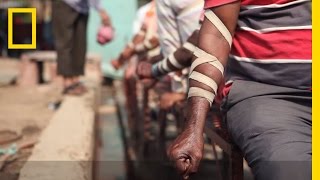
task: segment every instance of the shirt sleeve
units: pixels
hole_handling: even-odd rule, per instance
[[[234,2],[238,1],[240,0],[205,0],[205,4],[204,8],[206,9],[215,7],[223,5]]]
[[[102,10],[101,0],[89,0],[90,6],[97,10],[98,11]]]

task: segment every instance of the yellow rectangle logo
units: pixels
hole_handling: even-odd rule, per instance
[[[36,17],[36,8],[8,8],[8,49],[36,49],[37,45],[36,44],[36,24],[37,26]],[[31,13],[32,19],[32,40],[31,44],[13,44],[13,14],[16,13]]]

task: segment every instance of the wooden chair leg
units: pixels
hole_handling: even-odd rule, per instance
[[[148,89],[143,88],[143,95],[142,104],[143,102],[142,109],[142,121],[143,119],[142,126],[142,133],[143,137],[141,137],[142,139],[142,145],[143,153],[142,151],[143,157],[147,157],[149,155],[148,152],[148,146],[151,140],[151,124],[150,113],[150,109],[148,105],[149,99],[149,93]]]
[[[158,148],[160,152],[159,151],[161,160],[162,159],[166,157],[166,136],[165,132],[167,123],[166,114],[167,116],[167,111],[165,110],[160,109],[158,117],[159,129],[159,139],[158,137],[159,143],[159,148]]]
[[[216,148],[216,144],[212,141],[212,145],[215,159],[216,160],[217,170],[218,178],[219,180],[223,180],[222,171],[221,165],[219,160],[218,155]]]
[[[229,161],[231,166],[229,170],[231,171],[230,174],[231,175],[230,179],[233,180],[243,180],[243,157],[240,152],[237,148],[235,148],[232,150],[232,154],[228,157],[230,157]]]

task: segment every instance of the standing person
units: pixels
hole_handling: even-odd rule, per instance
[[[80,84],[79,77],[84,74],[84,69],[86,52],[87,48],[87,40],[86,36],[87,32],[87,26],[89,14],[89,7],[92,6],[99,12],[101,19],[102,24],[106,26],[111,26],[111,22],[109,17],[105,10],[102,9],[100,2],[100,0],[54,0],[53,3],[53,30],[55,41],[55,45],[58,55],[57,59],[58,63],[57,73],[63,77],[64,85],[64,93],[74,95],[81,95],[87,91],[83,84]]]
[[[312,101],[311,85],[312,87],[311,68],[312,57],[311,48],[312,41],[311,10],[311,0],[271,0],[267,1],[255,0],[206,0],[206,17],[200,30],[198,47],[195,51],[189,79],[188,112],[185,129],[173,143],[167,152],[185,178],[197,171],[202,156],[203,146],[203,131],[205,123],[206,115],[217,94],[218,85],[223,81],[224,74],[228,82],[223,90],[225,97],[222,107],[224,111],[225,120],[232,138],[242,151],[257,180],[311,180],[311,160],[312,156],[311,139],[312,121],[311,117]],[[228,71],[224,72],[226,66]]]

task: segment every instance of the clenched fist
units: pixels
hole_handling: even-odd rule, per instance
[[[197,172],[201,159],[202,159],[204,142],[203,137],[201,133],[197,134],[192,128],[187,128],[180,134],[170,146],[168,149],[167,153],[170,159],[170,160],[174,161],[175,165],[178,170],[182,175],[184,179],[189,179],[190,175]]]
[[[137,75],[138,75],[140,79],[145,79],[154,78],[152,74],[152,64],[145,62],[141,62],[138,64],[137,71]]]

